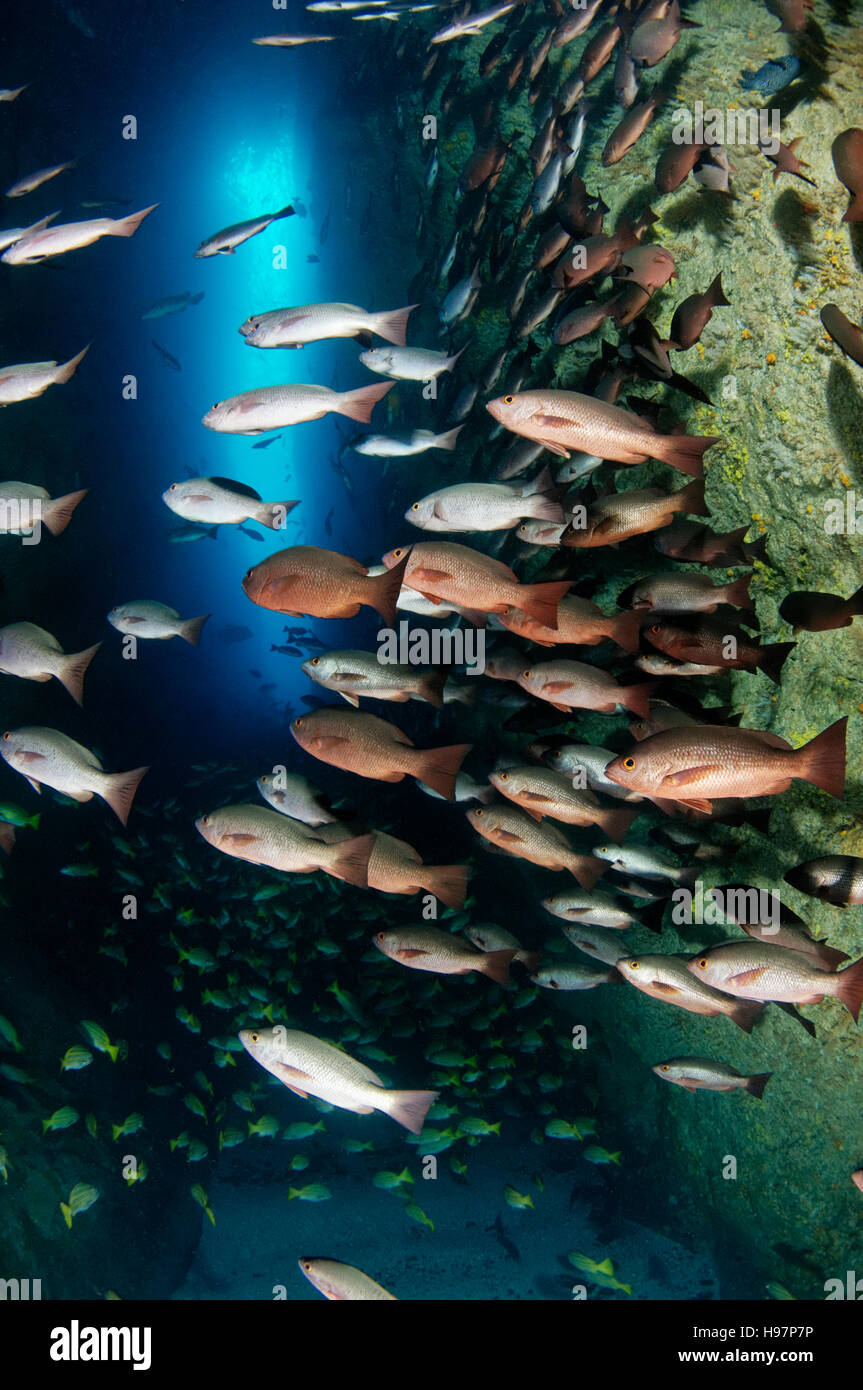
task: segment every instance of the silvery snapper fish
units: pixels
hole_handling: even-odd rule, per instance
[[[316,303],[279,309],[251,315],[238,330],[248,344],[260,348],[298,348],[308,343],[337,338],[359,338],[370,343],[373,333],[396,345],[404,346],[408,319],[416,304],[390,311],[371,312],[355,305],[344,303]]]
[[[74,374],[79,364],[89,349],[89,345],[66,363],[50,361],[13,365],[0,368],[0,406],[38,397],[51,386],[68,382]]]
[[[438,1095],[437,1091],[387,1089],[377,1074],[336,1047],[311,1035],[278,1025],[271,1028],[241,1030],[238,1036],[250,1056],[297,1095],[306,1098],[314,1096],[338,1108],[369,1115],[376,1110],[386,1114],[414,1134],[422,1133],[426,1112]]]
[[[171,510],[188,521],[215,524],[232,524],[250,520],[275,530],[283,527],[286,516],[300,503],[296,500],[265,502],[255,490],[234,480],[218,477],[191,478],[171,485],[162,495],[162,499]]]
[[[85,650],[75,653],[64,653],[58,641],[52,634],[33,624],[24,622],[13,624],[0,628],[0,672],[26,679],[43,682],[56,677],[80,706],[83,702],[83,680],[90,663],[102,643],[98,643]]]
[[[234,254],[237,247],[249,239],[265,230],[273,221],[293,215],[295,210],[290,204],[275,213],[263,215],[256,219],[251,219],[228,227],[214,234],[201,243],[198,249],[194,254],[195,258],[208,258],[220,254]]]
[[[167,640],[178,635],[195,647],[199,644],[202,627],[210,615],[183,620],[177,611],[156,601],[141,600],[128,602],[111,610],[108,615],[108,621],[121,633],[149,640]]]
[[[136,790],[148,767],[140,767],[128,772],[112,774],[104,772],[99,761],[92,752],[62,733],[49,728],[32,726],[4,732],[0,741],[0,754],[9,765],[24,776],[38,792],[44,784],[79,802],[87,802],[96,794],[110,806],[122,823],[126,824]]]
[[[321,385],[290,385],[258,388],[244,392],[214,404],[200,422],[207,428],[218,433],[251,435],[319,419],[330,413],[338,413],[361,423],[369,423],[374,406],[393,387],[390,383],[376,384],[341,393]]]

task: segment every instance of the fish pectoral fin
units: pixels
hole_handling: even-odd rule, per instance
[[[37,794],[41,794],[41,787],[40,783],[33,778],[29,776],[25,778]]]
[[[308,1098],[308,1093],[302,1086],[313,1079],[309,1074],[277,1060],[274,1064],[274,1072],[285,1085],[293,1092],[303,1098]]]
[[[244,846],[257,841],[258,837],[249,833],[236,832],[227,834],[223,837],[225,841],[235,846]]]
[[[29,765],[34,762],[44,760],[45,755],[36,751],[29,750],[24,750],[19,756],[19,761],[23,761]]]
[[[399,959],[406,960],[428,955],[427,951],[417,948],[401,948],[398,952]]]
[[[502,829],[496,832],[495,838],[498,842],[505,843],[513,843],[522,844],[523,840],[521,836],[514,832]]]
[[[343,699],[355,708],[359,708],[359,698],[354,694],[348,693],[344,691],[339,691],[340,694]]]
[[[558,456],[568,460],[570,456],[569,451],[557,442],[544,437],[538,437],[536,442],[541,443],[544,448]]]
[[[569,712],[571,708],[569,705],[564,704],[557,702],[552,701],[548,701],[552,706],[552,707],[561,712]]]
[[[684,786],[701,779],[703,776],[722,771],[717,764],[706,764],[688,768],[669,774],[663,778],[662,786]]]
[[[134,625],[143,623],[147,620],[143,617],[129,616],[125,620],[128,625]]]
[[[349,741],[344,738],[334,735],[325,736],[320,734],[312,740],[312,748],[316,753],[331,752],[344,745]]]
[[[765,967],[757,967],[750,970],[738,973],[729,977],[727,983],[746,988],[753,986],[759,983],[765,972]]]
[[[657,993],[666,996],[670,998],[678,996],[681,992],[679,988],[673,984],[662,982],[655,982],[651,988]]]
[[[681,799],[671,803],[676,806],[681,806],[696,812],[709,815],[712,811],[712,802],[707,799],[703,799],[685,800]]]
[[[412,569],[410,577],[412,582],[411,587],[415,587],[413,581],[428,582],[436,582],[449,579],[450,577],[449,573],[442,570],[423,567]]]
[[[543,690],[555,693],[570,688],[571,682],[564,680],[559,680],[555,681],[547,681],[543,686]]]
[[[532,417],[534,423],[542,427],[561,428],[578,428],[578,422],[567,418],[544,414],[540,414]]]

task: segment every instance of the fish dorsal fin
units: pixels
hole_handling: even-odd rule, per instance
[[[220,476],[212,475],[209,480],[218,486],[225,489],[248,497],[253,500],[262,501],[261,495],[254,489],[246,484]]]

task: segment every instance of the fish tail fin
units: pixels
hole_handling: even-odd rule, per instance
[[[455,801],[455,782],[463,760],[472,747],[472,744],[459,744],[425,750],[414,750],[418,766],[414,774],[418,780],[430,787],[448,801]]]
[[[326,870],[331,876],[359,887],[368,887],[368,862],[374,843],[374,836],[370,834],[356,837],[336,843],[333,861],[326,865]]]
[[[73,514],[78,505],[89,490],[85,488],[74,492],[41,502],[41,519],[50,532],[54,536],[60,535],[66,529]]]
[[[419,1090],[384,1090],[381,1096],[379,1107],[394,1120],[414,1134],[421,1134],[424,1127],[427,1112],[439,1094],[437,1091]]]
[[[205,292],[201,291],[196,294],[191,296],[188,302],[190,306],[196,305],[203,300]]]
[[[636,685],[618,688],[618,701],[627,709],[644,719],[649,718],[650,710],[650,697],[656,688],[657,682],[647,682]]]
[[[660,898],[655,902],[647,904],[644,908],[639,910],[639,922],[648,929],[658,934],[662,933],[662,927],[665,910],[669,900]]]
[[[373,407],[395,386],[394,380],[383,383],[375,383],[346,392],[336,393],[338,404],[334,407],[336,412],[360,423],[370,424]]]
[[[56,673],[57,677],[71,696],[79,706],[83,706],[83,680],[90,663],[102,644],[100,642],[78,653],[65,655],[59,668]]]
[[[545,582],[520,586],[517,601],[519,607],[536,621],[548,627],[557,628],[557,609],[560,601],[568,591],[572,581],[565,581]]]
[[[863,614],[863,585],[849,598],[848,602],[855,615],[859,615]]]
[[[725,601],[740,608],[753,609],[754,604],[750,596],[749,589],[752,578],[751,573],[727,585],[725,595]],[[861,611],[863,611],[863,591],[861,591]]]
[[[693,481],[675,494],[675,510],[690,515],[705,516],[710,514],[705,498],[704,487],[704,481],[702,477],[696,477]]]
[[[437,708],[442,708],[444,703],[443,693],[451,668],[447,666],[441,666],[424,673],[417,687],[417,693],[421,694],[426,701]]]
[[[764,1090],[772,1075],[770,1072],[763,1073],[750,1076],[747,1080],[745,1090],[760,1099],[763,1097]]]
[[[603,861],[595,857],[587,855],[573,854],[572,861],[568,867],[583,889],[588,892],[592,889],[596,882],[606,870],[607,864]]]
[[[661,443],[655,444],[655,456],[661,458],[666,463],[699,480],[703,474],[703,454],[714,444],[718,442],[720,436],[701,436],[673,435],[662,438]]]
[[[274,530],[281,529],[284,520],[287,516],[299,503],[301,499],[290,499],[272,503],[262,503],[256,511],[254,518],[259,524]]]
[[[435,447],[446,450],[451,451],[455,449],[458,436],[465,426],[462,423],[438,435],[435,442]]]
[[[748,563],[752,564],[757,561],[769,566],[771,563],[767,555],[766,550],[767,537],[765,533],[752,542],[742,541],[742,547]]]
[[[713,307],[725,307],[729,306],[730,302],[725,295],[722,285],[720,272],[711,284],[708,290]]]
[[[202,629],[211,614],[206,614],[201,616],[189,619],[182,622],[178,629],[178,635],[188,642],[192,645],[197,647],[199,645]]]
[[[387,341],[397,346],[405,346],[408,319],[412,311],[419,305],[413,304],[393,311],[384,312],[374,315],[374,332]]]
[[[790,653],[797,644],[793,642],[768,644],[761,649],[758,661],[758,668],[764,672],[773,682],[780,683],[782,666]]]
[[[274,214],[272,220],[277,220],[295,215],[295,208],[290,203]]]
[[[607,811],[602,821],[602,830],[616,843],[621,844],[633,821],[639,813],[635,807],[621,807],[617,809]]]
[[[148,765],[130,771],[106,775],[104,787],[100,794],[125,827],[134,797],[141,780],[148,770]]]
[[[467,349],[468,344],[465,344],[460,350],[446,359],[446,364],[443,370],[451,370],[462,354]]]
[[[856,1024],[859,1020],[860,1009],[863,1002],[863,957],[838,973],[835,995],[845,1006],[849,1010]]]
[[[468,865],[448,865],[423,868],[421,886],[454,910],[461,910],[466,896],[469,871]]]
[[[608,635],[623,651],[630,653],[638,651],[643,614],[636,610],[632,612],[624,613],[611,619]]]
[[[858,192],[852,195],[851,203],[842,218],[842,222],[854,222],[863,221],[863,192]]]
[[[134,234],[145,217],[159,205],[154,204],[138,212],[113,221],[106,234],[111,236],[122,237],[130,237]]]
[[[382,574],[368,578],[366,589],[368,597],[364,600],[380,614],[387,626],[392,627],[395,623],[398,597],[403,583],[405,570],[410,556],[409,548],[406,553],[396,565]]]
[[[510,964],[517,954],[517,950],[508,948],[485,953],[483,964],[477,966],[478,971],[503,986],[510,986]]]
[[[89,350],[91,344],[88,344],[82,351],[64,364],[54,379],[57,384],[65,383],[73,376],[78,366],[83,358]]]
[[[764,1004],[748,1001],[738,1001],[728,1015],[745,1033],[751,1033],[753,1027],[756,1020],[763,1010]]]
[[[60,1202],[61,1211],[68,1228],[72,1229],[73,1213],[71,1208],[68,1204]]]
[[[846,730],[848,719],[847,715],[834,723],[799,750],[795,762],[800,770],[794,774],[824,790],[837,799],[841,799],[844,791],[846,768]]]

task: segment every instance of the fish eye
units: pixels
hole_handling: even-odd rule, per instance
[[[670,1069],[668,1065],[666,1064],[662,1064],[660,1068],[661,1072],[668,1072]]]
[[[7,731],[8,732],[4,732],[2,737],[4,741],[8,741],[10,737],[10,733]]]
[[[176,487],[176,484],[172,483],[169,487],[168,491],[171,492],[175,491]]]
[[[501,772],[499,775],[499,780],[504,781],[508,780],[509,774],[505,772]]]
[[[258,327],[259,329],[259,324],[260,323],[256,322],[251,325],[253,331],[257,331]]]
[[[213,410],[217,410],[221,404],[221,402],[217,402],[210,408]]]
[[[250,1041],[253,1043],[257,1043],[259,1036],[257,1032],[250,1033]]]
[[[376,941],[380,942],[384,941],[385,937],[385,932],[379,932],[376,937]]]
[[[403,548],[398,548],[393,551],[393,555],[396,559],[400,558],[403,553]]]
[[[624,759],[623,766],[626,770],[630,770],[634,769],[635,765],[635,759],[631,757]]]
[[[526,668],[522,673],[523,679],[527,679],[530,678],[531,672],[530,668]]]
[[[295,721],[295,727],[302,727],[303,723],[303,717],[298,717]]]
[[[310,1261],[304,1261],[302,1264],[302,1268],[304,1272],[308,1272],[311,1270],[312,1266]]]
[[[419,510],[419,502],[412,504],[411,510],[415,512]]]
[[[245,579],[249,579],[252,575],[255,567],[250,567],[247,571],[244,577]]]
[[[314,666],[319,665],[320,657],[315,657],[311,659],[310,664]]]
[[[503,398],[503,403],[509,405],[513,403],[514,398],[511,394]]]
[[[662,630],[660,624],[655,624],[651,626],[650,631],[654,634],[659,634]]]
[[[209,815],[206,815],[201,818],[201,824],[206,825],[209,823],[210,819]]]
[[[476,820],[482,817],[483,813],[482,809],[477,809],[474,813]],[[8,737],[8,735],[4,735],[4,737]]]
[[[701,958],[698,962],[699,968],[703,970],[707,968],[708,963],[707,958]]]
[[[628,963],[630,969],[634,971],[639,968],[639,964],[638,960],[630,960]]]

